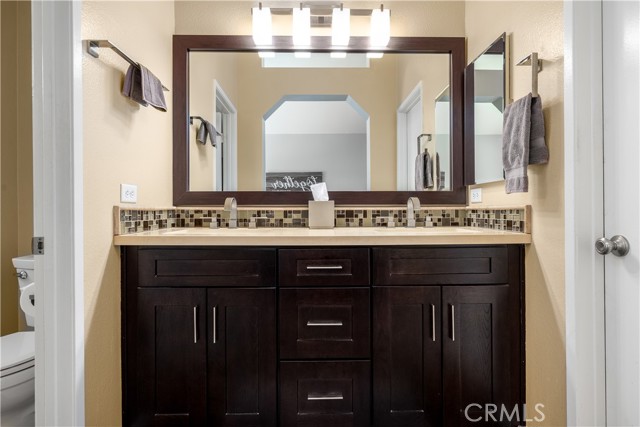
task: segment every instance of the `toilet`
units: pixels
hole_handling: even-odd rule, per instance
[[[35,349],[35,331],[25,331],[0,337],[0,360],[1,364],[0,377],[0,426],[35,426],[35,363],[34,359]],[[20,292],[20,308],[25,314],[27,325],[32,327],[34,323],[35,308],[33,303],[34,287],[33,275],[34,263],[33,255],[13,258],[13,264],[16,270]]]

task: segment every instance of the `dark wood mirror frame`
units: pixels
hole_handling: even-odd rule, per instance
[[[305,204],[312,198],[311,193],[305,192],[225,191],[189,191],[188,115],[189,93],[189,51],[258,52],[251,36],[185,35],[173,35],[173,205],[178,206],[222,205],[226,197],[235,197],[241,205],[292,205]],[[452,191],[352,191],[330,191],[330,197],[336,204],[351,205],[376,205],[405,204],[409,197],[417,196],[424,205],[453,205],[466,203],[466,189],[463,183],[464,167],[463,144],[463,92],[466,42],[464,38],[442,37],[392,37],[384,53],[450,53],[451,124]],[[360,53],[368,51],[368,37],[351,37],[347,52]],[[331,37],[312,37],[312,52],[331,52]],[[273,51],[294,52],[290,37],[274,37]]]

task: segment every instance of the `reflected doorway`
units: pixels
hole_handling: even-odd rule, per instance
[[[347,95],[288,95],[283,97],[264,115],[263,128],[264,171],[263,186],[264,191],[309,191],[309,185],[319,182],[326,182],[329,191],[370,191],[370,152],[369,115],[354,99]]]

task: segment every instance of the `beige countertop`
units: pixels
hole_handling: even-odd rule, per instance
[[[499,244],[531,244],[531,234],[469,227],[400,228],[368,227],[342,227],[331,229],[285,228],[259,228],[213,229],[198,227],[200,228],[174,228],[114,236],[114,244],[118,246],[323,246],[332,245],[339,246],[360,245],[364,246],[385,245],[433,245],[454,244],[458,245]]]

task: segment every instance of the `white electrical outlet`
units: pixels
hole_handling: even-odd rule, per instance
[[[121,203],[137,203],[137,185],[127,184],[120,184],[120,199]]]
[[[471,189],[470,193],[471,203],[478,203],[482,202],[482,189],[480,188],[473,188],[475,189]]]

